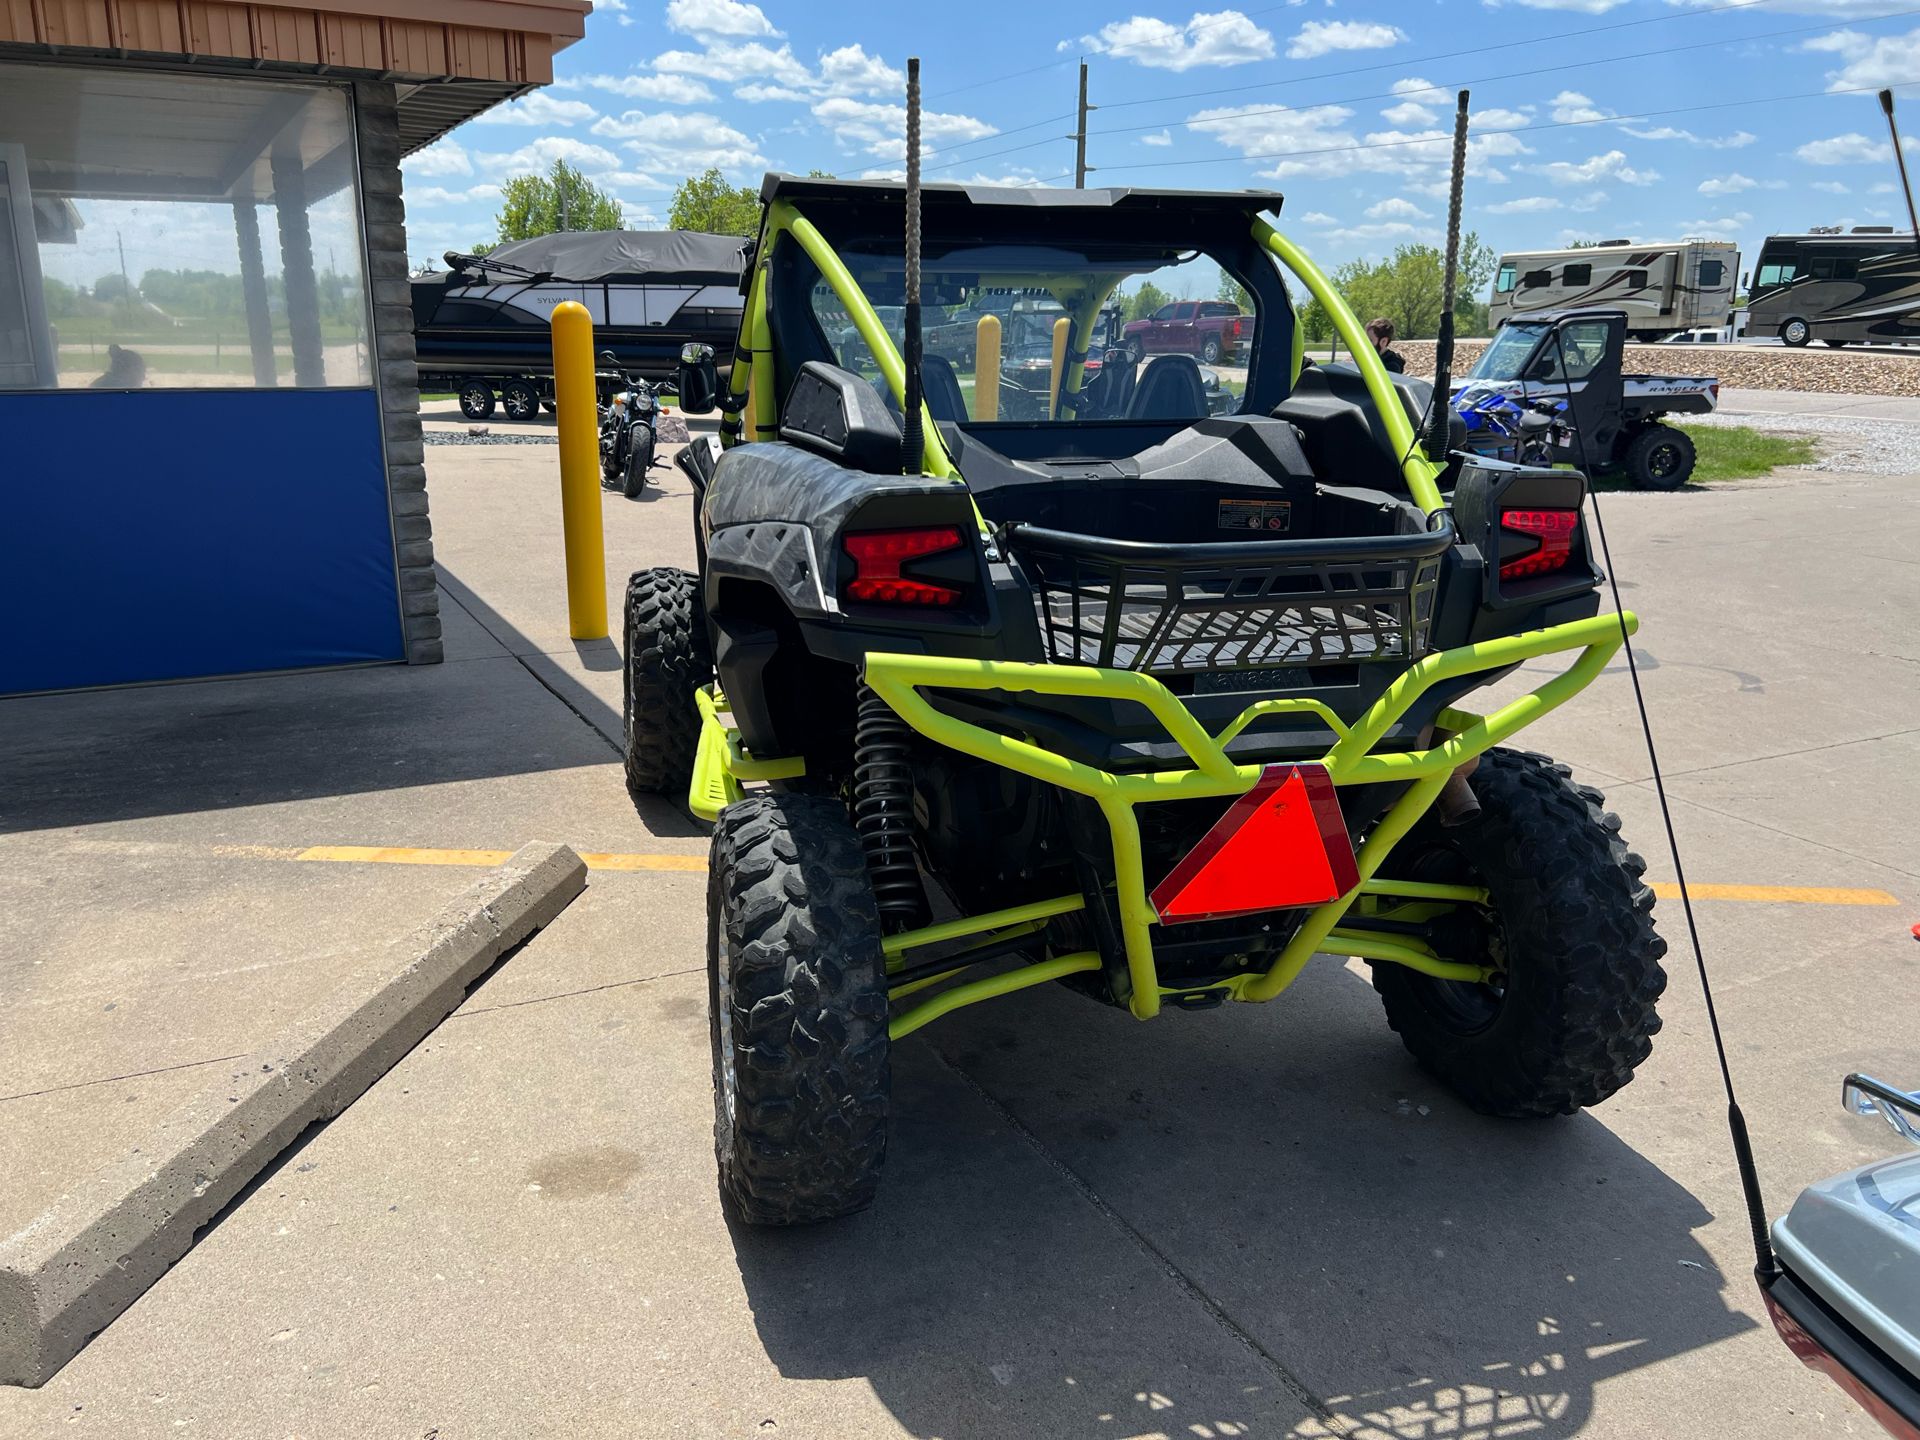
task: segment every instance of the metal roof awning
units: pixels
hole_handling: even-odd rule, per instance
[[[55,55],[146,63],[183,62],[208,70],[237,69],[268,75],[319,75],[390,80],[397,84],[403,154],[422,148],[491,106],[552,81],[552,55],[583,36],[590,0],[284,0],[273,5],[227,0],[66,0],[60,4],[0,4],[0,60]]]

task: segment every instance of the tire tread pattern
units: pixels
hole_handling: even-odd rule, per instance
[[[666,795],[684,803],[691,780],[700,727],[694,692],[713,678],[710,648],[698,596],[698,577],[677,568],[662,567],[634,573],[628,583],[624,606],[623,747],[627,788],[636,801],[641,795]]]
[[[829,1219],[865,1209],[875,1196],[885,1156],[890,1095],[890,1039],[881,924],[859,841],[840,800],[825,796],[760,791],[724,809],[714,830],[710,876],[709,998],[714,1040],[716,1150],[722,1199],[740,1220],[759,1225],[794,1225]],[[731,1026],[736,1082],[735,1114],[729,1122],[722,1087],[721,1025]],[[720,966],[726,965],[732,1000],[722,1015],[718,982]]]
[[[1421,990],[1437,982],[1392,964],[1375,964],[1372,975],[1390,1024],[1419,1062],[1476,1110],[1512,1118],[1568,1114],[1604,1101],[1629,1083],[1662,1025],[1655,1006],[1668,981],[1660,960],[1668,948],[1651,923],[1654,897],[1644,880],[1645,861],[1627,848],[1599,790],[1573,782],[1571,768],[1543,755],[1494,748],[1483,755],[1470,783],[1482,808],[1479,818],[1445,831],[1430,814],[1401,846],[1444,835],[1467,853],[1490,891],[1505,933],[1510,973],[1500,1016],[1484,1033],[1465,1037],[1437,1021]]]

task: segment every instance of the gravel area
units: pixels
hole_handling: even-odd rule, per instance
[[[553,433],[503,433],[493,432],[477,435],[462,431],[435,429],[425,429],[422,436],[423,442],[429,446],[444,445],[498,446],[513,445],[557,445],[557,435]]]
[[[1622,361],[1627,372],[1717,376],[1728,387],[1811,392],[1920,397],[1920,348],[1902,351],[1760,346],[1681,346],[1629,344]],[[1394,347],[1406,357],[1409,373],[1430,378],[1433,370],[1434,341],[1398,341]],[[1456,377],[1472,367],[1487,342],[1473,339],[1457,343],[1454,366]]]
[[[1686,427],[1742,426],[1761,432],[1815,436],[1820,442],[1818,459],[1805,466],[1785,466],[1783,470],[1808,470],[1880,475],[1920,475],[1920,423],[1821,416],[1750,413],[1685,417]]]

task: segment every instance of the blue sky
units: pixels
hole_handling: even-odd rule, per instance
[[[1920,0],[1292,0],[1233,8],[1036,6],[1001,0],[935,5],[722,0],[598,0],[584,39],[558,56],[555,85],[467,124],[406,164],[410,249],[417,260],[492,237],[500,181],[564,156],[618,197],[635,229],[662,225],[673,185],[711,164],[749,186],[770,168],[858,176],[901,171],[905,56],[922,56],[926,178],[1070,185],[1077,60],[1091,64],[1090,184],[1284,191],[1284,225],[1327,265],[1441,237],[1453,87],[1470,84],[1475,119],[1466,192],[1467,223],[1498,249],[1539,248],[1582,238],[1665,239],[1697,235],[1738,240],[1750,264],[1762,234],[1820,224],[1906,223],[1882,116],[1871,93],[1834,93],[1913,80],[1904,128],[1920,132]]]

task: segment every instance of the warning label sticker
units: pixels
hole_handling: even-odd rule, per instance
[[[1256,531],[1268,534],[1286,533],[1291,527],[1291,502],[1286,500],[1250,500],[1235,499],[1219,501],[1217,523],[1221,530]]]

